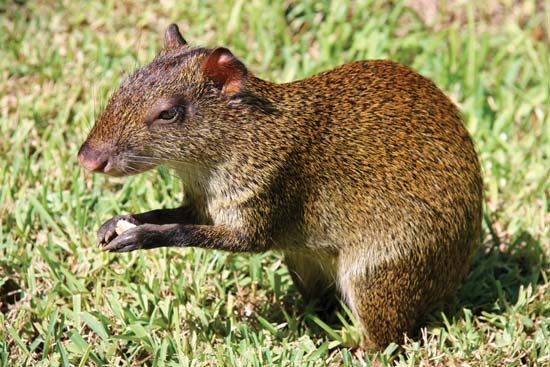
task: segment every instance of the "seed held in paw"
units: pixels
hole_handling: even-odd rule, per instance
[[[128,221],[124,220],[119,220],[117,223],[115,230],[118,236],[119,235],[131,228],[136,227],[136,225]]]

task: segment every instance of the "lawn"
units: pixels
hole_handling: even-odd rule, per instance
[[[409,366],[548,366],[550,362],[550,214],[550,7],[543,1],[464,2],[450,0],[436,15],[425,9],[417,13],[403,3],[371,0],[346,3],[323,1],[138,1],[0,1],[0,366],[110,365],[193,366],[321,366],[370,364]],[[187,41],[198,46],[226,45],[258,76],[280,82],[299,79],[352,60],[388,58],[409,66],[435,81],[460,107],[482,161],[486,197],[483,240],[467,280],[445,312],[433,314],[419,337],[398,348],[393,344],[382,354],[361,356],[357,348],[357,331],[344,309],[327,325],[302,301],[277,253],[254,255],[187,249],[162,249],[110,255],[97,249],[95,234],[99,225],[116,213],[139,212],[163,206],[174,207],[181,201],[181,185],[169,170],[162,169],[137,176],[117,179],[87,173],[77,165],[76,153],[105,102],[123,77],[150,60],[160,48],[162,33],[169,22],[177,22]],[[432,1],[407,1],[414,6]]]

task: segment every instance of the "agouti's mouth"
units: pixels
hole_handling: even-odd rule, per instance
[[[119,177],[120,176],[124,176],[125,174],[123,171],[116,169],[115,165],[113,164],[113,160],[111,159],[109,159],[105,166],[104,166],[102,171],[97,171],[111,176]]]

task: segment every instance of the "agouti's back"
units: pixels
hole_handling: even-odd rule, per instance
[[[400,246],[392,239],[400,236],[408,224],[413,227],[419,226],[422,221],[434,231],[437,223],[449,235],[462,233],[465,228],[458,226],[462,219],[467,224],[480,216],[482,187],[479,165],[471,139],[462,123],[460,114],[454,105],[432,82],[407,68],[389,61],[364,61],[348,64],[301,81],[281,85],[289,99],[302,101],[301,115],[305,118],[295,124],[305,124],[310,131],[300,143],[300,156],[296,164],[303,165],[301,186],[308,193],[312,222],[319,221],[316,213],[341,211],[346,214],[351,232],[363,231],[355,225],[366,223],[395,246]],[[336,208],[328,208],[326,202],[333,202]],[[356,211],[360,215],[349,215]]]

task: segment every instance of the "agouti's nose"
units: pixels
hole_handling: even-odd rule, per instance
[[[81,165],[85,168],[90,171],[97,172],[103,172],[108,163],[108,155],[106,152],[102,152],[92,148],[85,142],[80,149],[78,153],[78,158]]]

